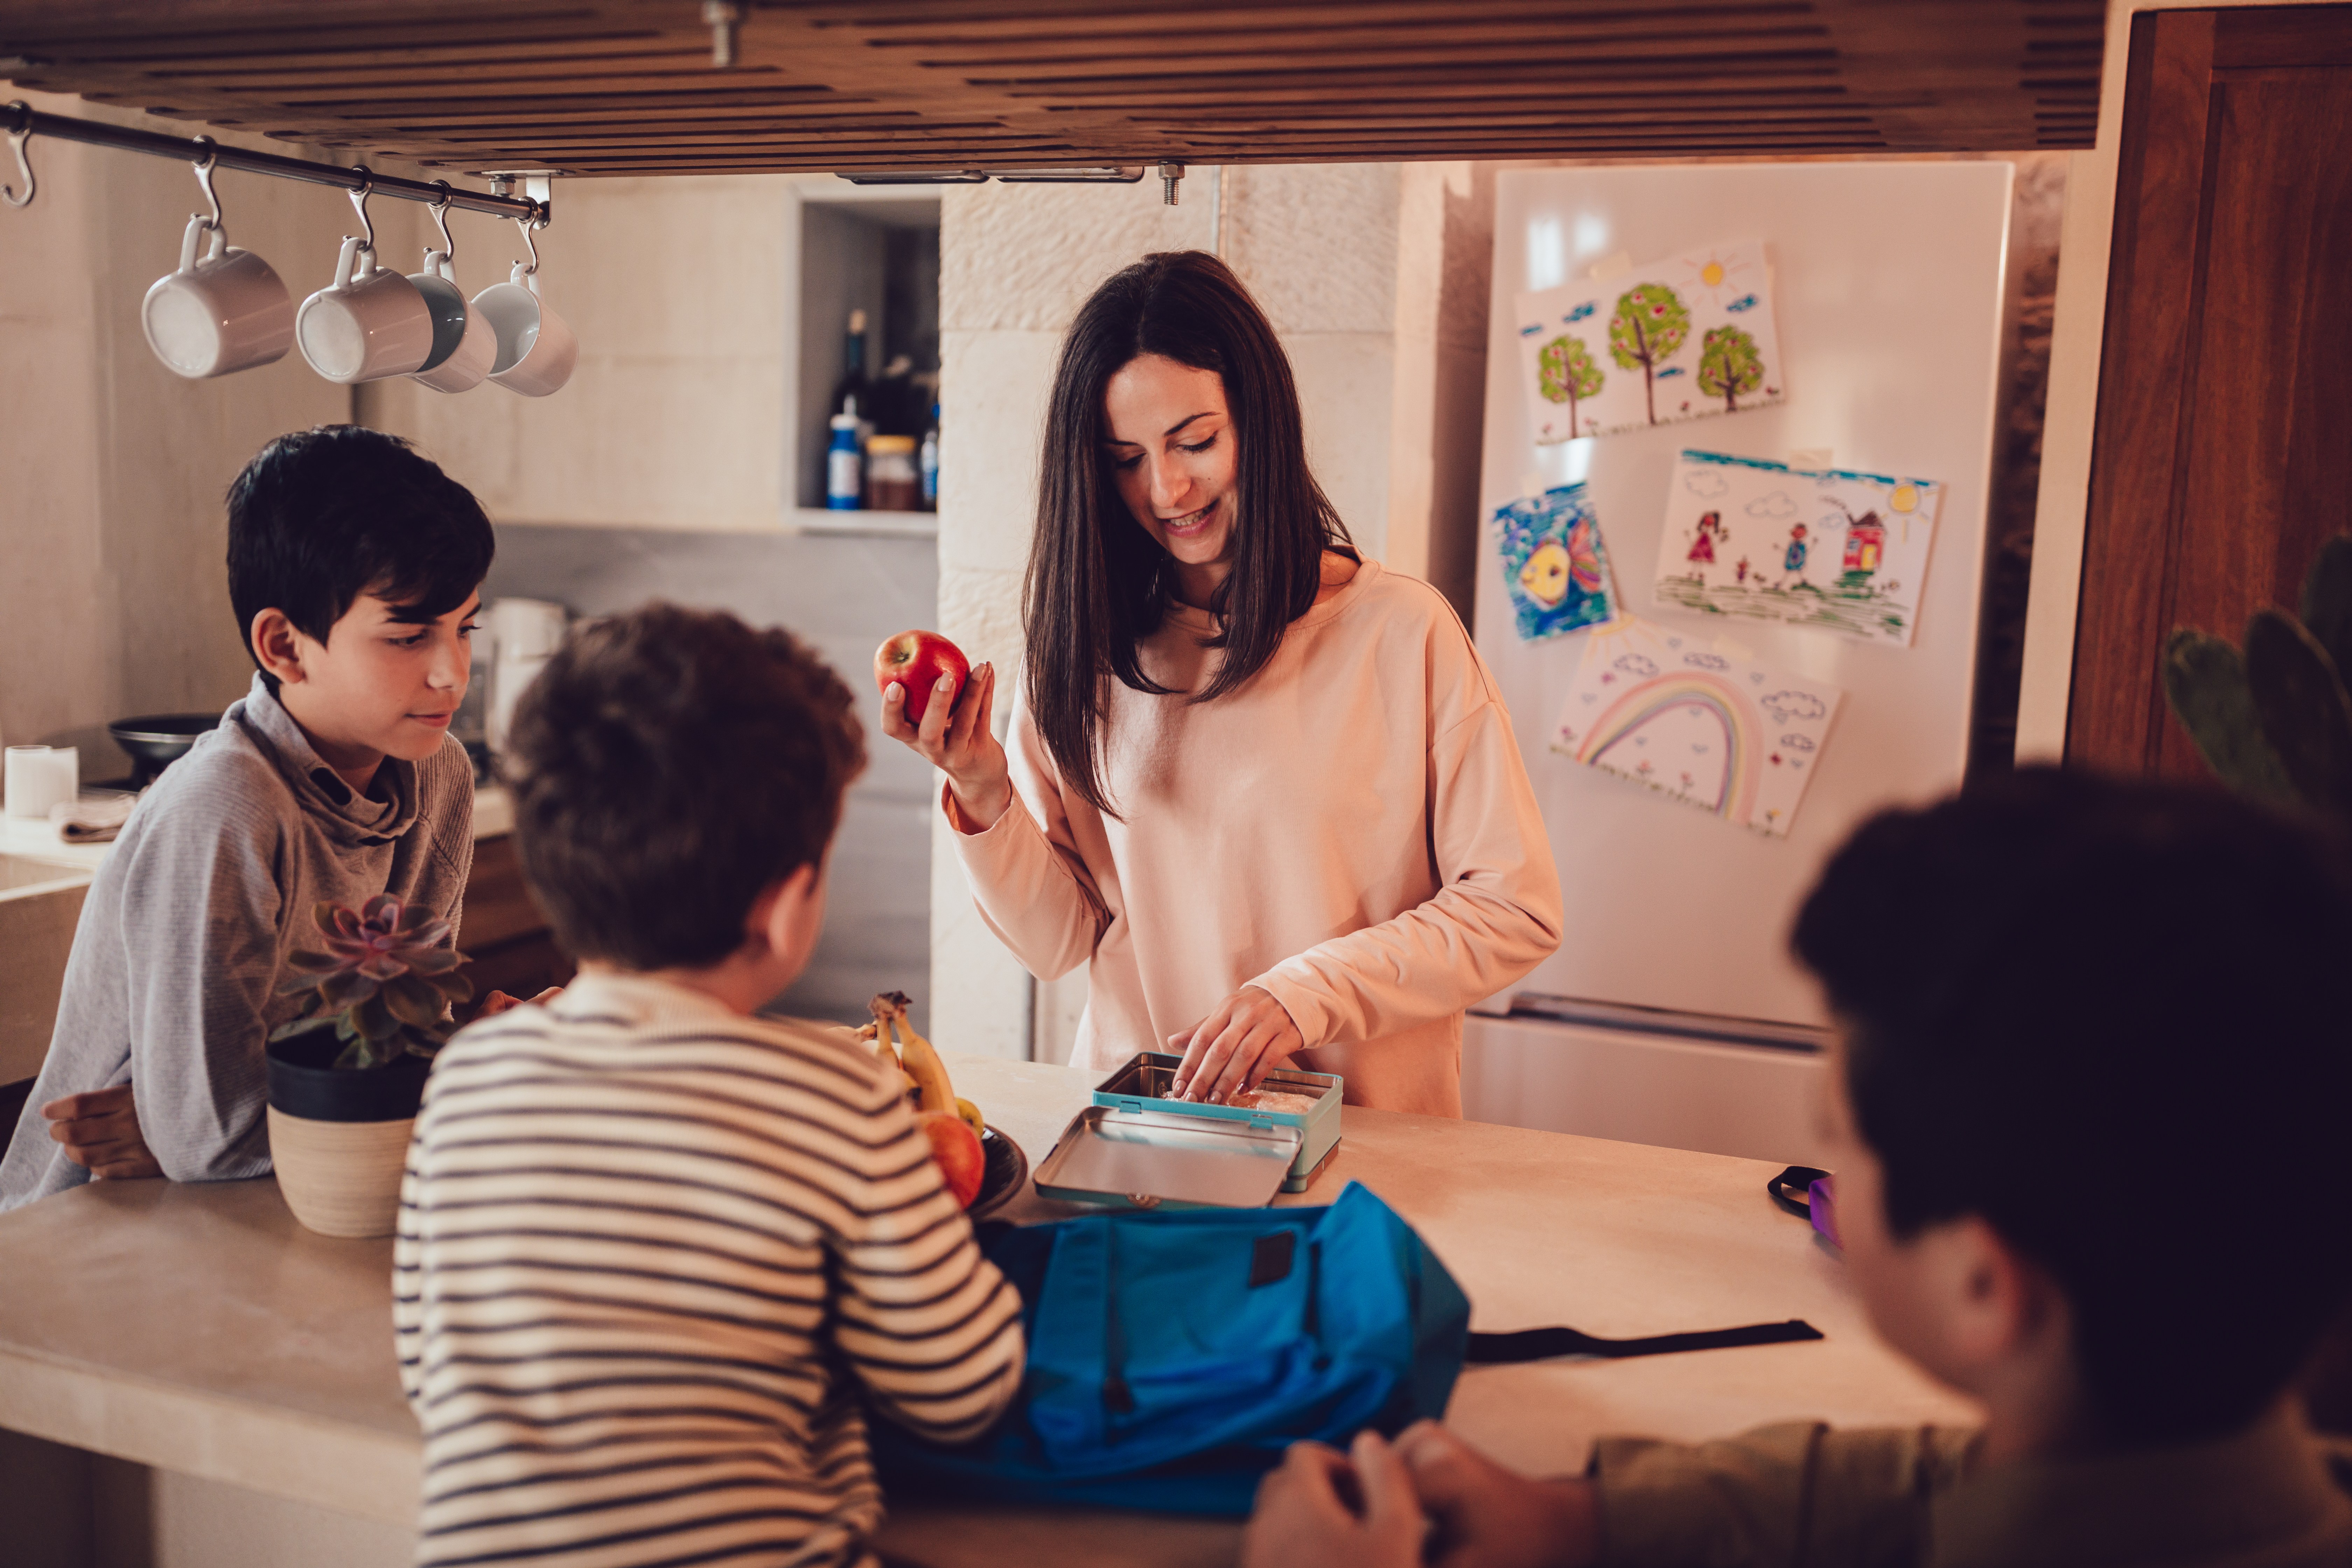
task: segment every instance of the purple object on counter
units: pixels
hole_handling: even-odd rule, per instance
[[[1837,1226],[1832,1176],[1824,1176],[1812,1182],[1808,1188],[1808,1202],[1812,1227],[1833,1246],[1842,1246]]]

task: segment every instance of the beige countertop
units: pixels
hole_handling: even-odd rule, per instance
[[[1595,1434],[1628,1430],[1693,1439],[1793,1415],[1854,1423],[1969,1420],[1969,1407],[1910,1370],[1873,1339],[1832,1257],[1764,1195],[1769,1163],[1349,1107],[1339,1152],[1310,1190],[1283,1203],[1328,1203],[1349,1180],[1361,1180],[1417,1226],[1465,1288],[1482,1331],[1563,1324],[1604,1336],[1645,1335],[1803,1317],[1825,1341],[1622,1361],[1578,1361],[1468,1370],[1454,1391],[1448,1423],[1519,1470],[1551,1474],[1578,1468]],[[220,1184],[98,1184],[0,1216],[0,1427],[395,1524],[413,1519],[420,1443],[397,1386],[388,1310],[389,1242],[330,1241],[295,1226],[270,1180]],[[1076,1511],[930,1507],[900,1497],[882,1542],[893,1557],[923,1564],[1102,1559],[1186,1564],[1230,1562],[1234,1523]],[[1095,1075],[1047,1065],[950,1057],[959,1088],[1039,1161],[1086,1100]],[[1023,1221],[1080,1211],[1040,1200],[1031,1189],[1003,1212]]]
[[[93,874],[112,850],[112,841],[94,844],[69,844],[61,837],[59,827],[47,820],[14,817],[0,814],[0,852],[79,868]],[[472,836],[478,840],[511,832],[513,816],[510,796],[501,786],[492,785],[476,789]]]

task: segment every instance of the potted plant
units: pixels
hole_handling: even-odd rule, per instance
[[[2277,607],[2260,608],[2247,622],[2242,650],[2218,637],[2192,629],[2176,629],[2168,641],[2163,664],[2164,687],[2169,706],[2217,777],[2241,794],[2352,821],[2352,534],[2337,534],[2324,544],[2305,582],[2299,616]]]
[[[316,1010],[273,1031],[267,1046],[268,1135],[277,1180],[296,1219],[313,1231],[334,1237],[382,1237],[394,1231],[407,1143],[433,1058],[453,1029],[447,1005],[471,997],[471,983],[456,972],[466,957],[447,944],[451,927],[429,910],[382,893],[356,910],[327,901],[314,906],[313,918],[324,937],[325,952],[297,951],[287,961],[294,973],[279,994],[316,992]]]

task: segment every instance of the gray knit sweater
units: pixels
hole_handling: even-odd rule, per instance
[[[143,1138],[171,1180],[238,1179],[268,1173],[264,1044],[270,1029],[308,1011],[314,998],[276,994],[289,952],[319,944],[311,910],[321,900],[355,907],[380,891],[427,904],[456,925],[471,859],[472,770],[454,739],[421,763],[386,760],[370,798],[358,796],[320,760],[301,730],[257,677],[251,689],[144,794],[95,879],[80,913],[49,1052],[0,1166],[0,1211],[89,1180],[49,1137],[39,1106],[64,1095],[130,1082]]]

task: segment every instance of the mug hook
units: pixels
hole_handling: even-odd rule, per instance
[[[217,160],[217,149],[213,138],[205,135],[194,139],[204,146],[204,156],[193,162],[196,176],[212,211],[206,226],[215,230],[223,228],[223,211],[214,185],[214,172]]]
[[[359,177],[359,184],[349,192],[350,197],[358,214],[363,231],[362,247],[373,253],[374,247],[374,234],[366,205],[373,189],[373,175],[364,163],[353,165],[353,171]]]
[[[13,121],[7,132],[8,139],[24,183],[21,193],[5,184],[0,184],[0,199],[11,207],[22,208],[32,201],[37,192],[37,181],[28,161],[27,145],[32,131],[33,111],[24,100],[14,100],[5,107]]]
[[[533,236],[533,229],[541,224],[534,214],[533,217],[516,217],[516,221],[530,254],[530,261],[522,268],[527,276],[535,275],[540,266],[540,258]]]
[[[454,263],[454,243],[446,221],[446,216],[451,205],[452,192],[446,181],[437,179],[430,183],[440,194],[439,199],[427,206],[439,231],[442,241],[442,253],[446,259]]]

